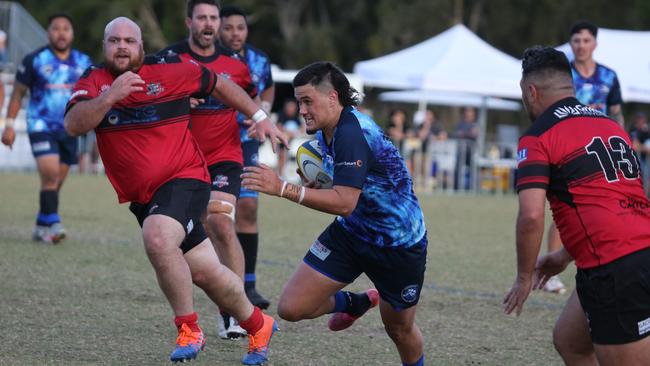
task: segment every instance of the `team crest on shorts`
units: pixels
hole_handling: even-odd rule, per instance
[[[319,240],[315,240],[311,247],[310,248],[310,252],[314,255],[320,259],[324,261],[331,253],[331,250],[324,246]]]
[[[222,188],[229,185],[228,177],[223,175],[217,175],[212,183],[213,186],[218,188]]]
[[[404,301],[408,303],[412,303],[413,302],[417,299],[418,295],[419,286],[417,285],[412,285],[405,287],[401,292],[401,296]]]

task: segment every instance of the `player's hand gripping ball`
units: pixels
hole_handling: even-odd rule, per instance
[[[327,174],[323,169],[323,163],[322,150],[321,150],[317,140],[311,140],[302,144],[297,150],[296,159],[300,171],[307,180],[318,182],[322,188],[332,188],[333,182],[332,177]]]

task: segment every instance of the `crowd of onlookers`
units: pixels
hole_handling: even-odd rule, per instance
[[[453,184],[454,189],[469,189],[469,174],[473,148],[479,134],[476,109],[472,107],[465,107],[460,119],[455,125],[452,131],[448,133],[433,111],[429,109],[423,112],[419,111],[414,114],[413,120],[410,124],[404,109],[395,109],[391,111],[387,128],[387,134],[401,153],[406,162],[417,187],[429,190],[435,185],[440,184],[444,185]],[[453,138],[459,142],[453,152],[456,162],[453,170],[439,172],[437,163],[432,154],[439,142],[446,141]]]

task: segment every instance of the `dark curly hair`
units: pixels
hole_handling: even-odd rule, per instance
[[[522,71],[524,77],[538,72],[547,71],[557,71],[571,76],[571,71],[569,61],[564,53],[551,47],[533,46],[524,51],[522,62]]]
[[[358,91],[351,86],[343,71],[332,62],[320,61],[311,64],[300,70],[294,78],[292,83],[294,88],[308,84],[316,87],[325,82],[331,84],[338,94],[338,100],[343,107],[352,106],[356,106],[360,103]]]

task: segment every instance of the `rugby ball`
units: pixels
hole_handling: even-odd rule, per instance
[[[323,169],[323,164],[322,151],[317,140],[311,140],[305,142],[297,149],[296,160],[301,173],[306,179],[319,182],[322,188],[331,188],[333,184],[333,180]]]

